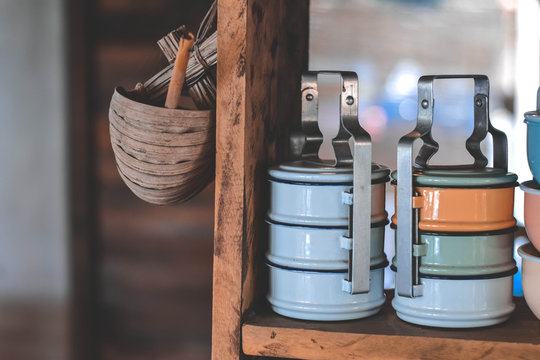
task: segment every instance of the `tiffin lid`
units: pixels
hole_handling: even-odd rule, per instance
[[[335,167],[330,163],[326,165],[320,162],[315,162],[300,160],[281,164],[273,167],[268,170],[269,179],[279,181],[299,183],[322,184],[352,184],[353,180],[353,167]],[[388,167],[374,163],[371,164],[371,180],[372,184],[386,182],[389,180],[390,169]]]
[[[413,182],[415,186],[440,187],[449,187],[466,188],[511,186],[515,186],[518,178],[516,174],[510,173],[503,170],[495,168],[463,169],[450,169],[438,168],[436,169],[416,169],[413,173]],[[391,174],[393,180],[397,180],[397,172],[395,171]]]

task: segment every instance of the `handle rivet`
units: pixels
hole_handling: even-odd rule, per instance
[[[306,100],[308,101],[312,101],[314,97],[313,94],[310,93],[306,95]]]
[[[427,109],[429,104],[428,100],[424,99],[425,100],[422,100],[421,104],[422,108]]]
[[[354,103],[354,98],[352,96],[348,96],[345,101],[347,105],[353,105]]]
[[[479,107],[483,106],[483,101],[481,99],[477,99],[475,103],[476,106]]]

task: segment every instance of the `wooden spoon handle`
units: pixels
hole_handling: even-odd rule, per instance
[[[178,108],[180,101],[183,86],[186,74],[186,71],[189,59],[189,53],[194,43],[194,37],[192,33],[188,33],[181,36],[179,42],[178,54],[177,54],[169,87],[165,103],[166,108],[174,109]]]

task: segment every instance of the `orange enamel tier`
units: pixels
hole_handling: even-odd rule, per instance
[[[416,187],[415,189],[421,197],[414,201],[416,207],[420,208],[420,216],[419,229],[427,231],[442,232],[474,232],[498,230],[513,227],[517,223],[513,216],[514,198],[514,188],[438,188]],[[397,224],[396,214],[392,218],[392,223]]]

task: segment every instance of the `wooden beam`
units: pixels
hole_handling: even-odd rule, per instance
[[[216,190],[214,260],[213,325],[212,356],[213,360],[224,359],[237,359],[241,357],[241,324],[243,315],[255,301],[264,295],[264,278],[260,274],[264,264],[263,256],[266,239],[264,217],[267,207],[265,172],[269,165],[285,158],[287,153],[288,131],[293,121],[299,121],[300,109],[298,90],[301,72],[307,68],[309,1],[218,0],[218,66],[217,81],[218,85],[216,144]]]

